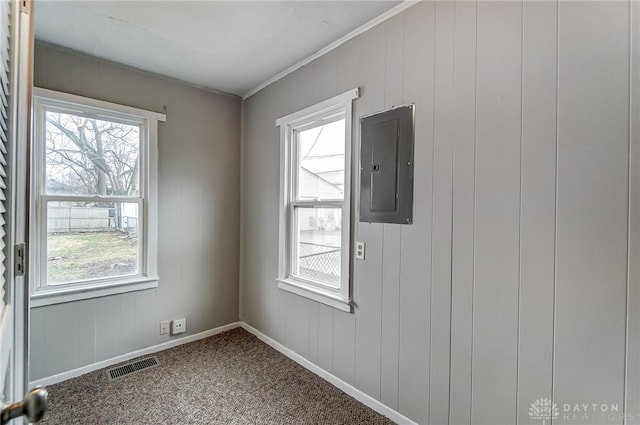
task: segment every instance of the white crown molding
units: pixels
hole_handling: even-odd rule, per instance
[[[314,60],[326,54],[352,39],[385,21],[401,13],[416,4],[421,0],[405,0],[399,4],[335,41],[302,60],[291,66],[250,90],[241,97],[245,100],[266,87],[308,64]]]

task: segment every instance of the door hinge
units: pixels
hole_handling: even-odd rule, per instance
[[[15,261],[14,276],[24,276],[25,270],[25,243],[15,244]]]
[[[20,6],[20,10],[21,12],[26,14],[29,15],[31,11],[31,0],[19,0]]]

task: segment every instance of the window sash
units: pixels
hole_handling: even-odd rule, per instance
[[[60,195],[48,195],[46,196],[41,196],[38,205],[38,212],[40,219],[38,221],[40,237],[39,256],[38,267],[39,277],[36,281],[36,290],[45,290],[48,288],[75,288],[94,284],[123,281],[147,276],[147,253],[148,247],[146,243],[145,218],[144,200],[139,197],[87,197],[70,196]],[[47,241],[48,233],[48,204],[52,202],[123,202],[137,204],[138,208],[137,238],[138,238],[137,254],[138,268],[137,273],[105,277],[101,277],[51,284],[48,281],[48,245]]]
[[[290,249],[288,277],[305,282],[307,284],[315,286],[321,289],[339,293],[344,281],[344,251],[345,247],[344,242],[344,235],[343,226],[344,222],[343,205],[339,203],[331,202],[291,202],[289,211],[290,223],[289,227],[290,245]],[[306,209],[321,208],[332,208],[341,210],[341,237],[340,254],[341,258],[340,283],[336,286],[317,280],[302,276],[297,273],[299,266],[298,246],[299,247],[297,218],[295,213],[296,209]]]
[[[351,217],[349,213],[345,213],[349,207],[349,199],[342,202],[322,201],[301,201],[289,202],[286,208],[286,217],[284,217],[285,226],[286,242],[284,248],[284,253],[286,257],[281,259],[284,269],[279,278],[290,280],[311,288],[315,288],[315,292],[324,293],[346,301],[350,295],[350,233],[349,229]],[[312,280],[295,274],[296,255],[297,237],[295,229],[295,208],[306,208],[321,207],[340,208],[341,212],[341,267],[340,286],[336,287],[317,281]]]
[[[343,105],[341,107],[332,112],[330,116],[311,120],[311,122],[294,127],[290,127],[289,150],[290,154],[289,158],[290,164],[290,179],[289,186],[291,189],[288,199],[293,202],[306,202],[300,200],[299,195],[300,188],[299,183],[299,142],[298,137],[300,132],[309,130],[336,122],[341,120],[345,120],[345,132],[344,136],[345,144],[349,138],[347,133],[350,127],[346,124],[347,114]],[[348,183],[346,180],[348,179],[347,172],[348,168],[347,151],[348,147],[345,145],[345,160],[343,166],[344,174],[343,187],[346,188]],[[331,199],[323,199],[317,198],[318,201],[325,201],[342,202],[346,193],[343,189],[343,198]]]
[[[51,107],[50,105],[57,105],[57,101],[52,99],[38,99],[36,106],[35,132],[34,136],[36,141],[36,168],[34,171],[34,175],[38,184],[37,193],[40,196],[55,196],[55,194],[48,194],[46,187],[46,112],[53,110],[57,112],[70,114],[130,125],[138,125],[140,128],[139,132],[138,175],[138,197],[145,198],[148,191],[148,165],[150,151],[148,121],[144,119],[133,117],[126,118],[127,116],[115,112],[99,110],[104,112],[102,114],[77,112],[77,109],[84,108],[84,105],[60,106],[55,106]],[[108,195],[69,195],[67,196],[90,197],[110,196]],[[97,109],[87,106],[86,110],[95,110]]]

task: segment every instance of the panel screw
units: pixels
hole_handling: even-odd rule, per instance
[[[407,161],[407,165],[411,165],[411,164],[410,160],[408,163]]]

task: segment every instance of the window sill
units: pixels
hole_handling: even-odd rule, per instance
[[[345,312],[352,313],[352,305],[351,301],[342,299],[335,296],[310,289],[305,285],[299,283],[291,279],[281,278],[277,278],[278,286],[279,289],[322,303]]]
[[[94,298],[149,289],[157,288],[159,279],[158,277],[135,277],[130,279],[124,280],[97,283],[80,287],[59,288],[39,291],[31,295],[30,300],[30,307],[39,307]]]

